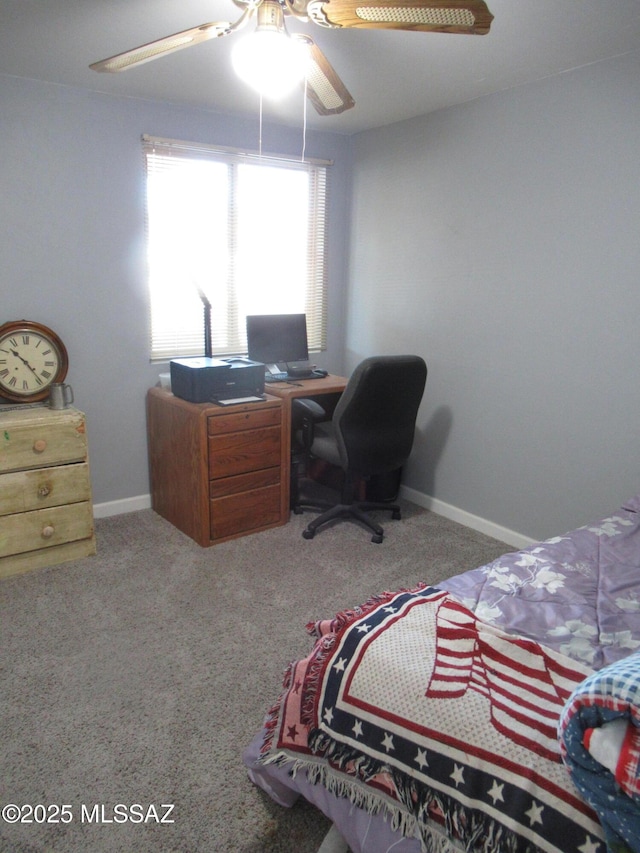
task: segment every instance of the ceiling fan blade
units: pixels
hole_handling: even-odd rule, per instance
[[[414,30],[418,31],[482,35],[488,33],[493,17],[483,0],[325,0],[310,0],[307,9],[309,17],[316,23],[326,26]]]
[[[318,113],[322,115],[331,115],[341,113],[355,106],[355,101],[325,56],[315,43],[306,35],[296,34],[291,37],[304,41],[308,45],[309,53],[309,65],[306,78],[307,96]]]
[[[235,25],[228,22],[212,22],[180,32],[135,48],[109,58],[93,63],[88,67],[99,72],[119,72],[144,63],[173,52],[214,38],[226,35],[238,26],[246,18],[246,12]]]

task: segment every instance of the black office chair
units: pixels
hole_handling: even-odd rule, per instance
[[[394,520],[401,517],[399,505],[383,501],[358,500],[358,492],[364,480],[400,470],[410,455],[414,439],[415,421],[427,378],[427,365],[418,355],[370,357],[360,363],[351,376],[330,420],[322,420],[324,412],[316,402],[302,398],[294,400],[292,406],[292,423],[305,452],[310,459],[319,459],[341,468],[344,473],[341,498],[339,504],[329,505],[325,502],[305,501],[300,497],[296,484],[292,483],[292,508],[297,514],[307,508],[328,508],[312,521],[303,532],[303,537],[311,540],[320,526],[335,519],[344,518],[361,522],[373,532],[371,542],[383,542],[384,529],[368,514],[368,510],[381,509],[390,511]],[[292,462],[292,472],[299,466]]]

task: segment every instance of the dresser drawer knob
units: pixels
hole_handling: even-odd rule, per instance
[[[36,453],[40,453],[44,452],[47,446],[47,441],[43,439],[39,439],[34,442],[33,448]]]
[[[42,498],[48,497],[51,492],[51,488],[49,484],[41,484],[38,489],[38,496]]]
[[[55,529],[52,525],[46,525],[42,530],[42,537],[46,539],[50,539],[54,535]]]

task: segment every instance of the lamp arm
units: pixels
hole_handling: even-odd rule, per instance
[[[211,324],[211,303],[200,287],[197,288],[200,299],[204,306],[204,355],[208,358],[212,358],[212,347]]]

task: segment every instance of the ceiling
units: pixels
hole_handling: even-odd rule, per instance
[[[320,117],[309,104],[307,128],[351,134],[416,116],[640,49],[640,0],[486,0],[494,19],[489,35],[478,36],[375,30],[330,30],[286,18],[289,31],[307,31],[323,51],[356,100],[355,108],[341,115]],[[117,74],[99,74],[89,69],[90,63],[159,38],[209,21],[235,20],[241,12],[231,0],[0,0],[0,73],[123,96],[167,101],[220,112],[257,115],[259,98],[234,76],[230,62],[230,48],[241,33],[206,42]],[[303,124],[303,96],[298,92],[276,105],[264,103],[264,118],[296,126]]]

